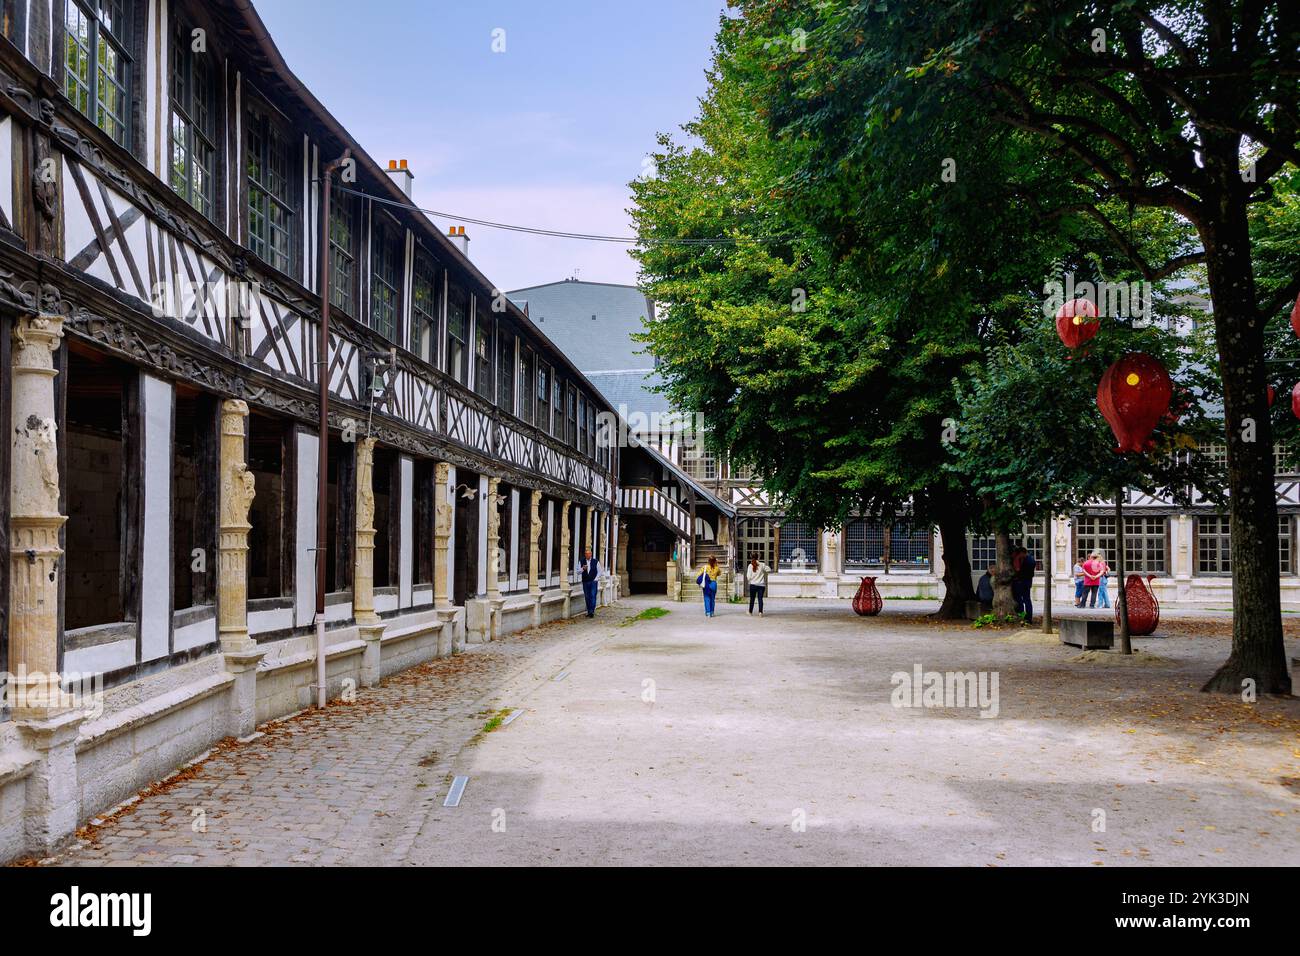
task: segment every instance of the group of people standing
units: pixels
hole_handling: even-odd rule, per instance
[[[1076,586],[1075,607],[1111,607],[1108,591],[1108,578],[1109,568],[1100,551],[1093,551],[1084,561],[1075,563],[1073,570]]]

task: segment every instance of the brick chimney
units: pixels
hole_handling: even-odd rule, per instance
[[[388,177],[398,184],[408,199],[412,198],[413,173],[409,170],[407,160],[389,160],[387,171]]]

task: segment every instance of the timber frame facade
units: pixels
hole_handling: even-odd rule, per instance
[[[595,442],[595,415],[610,408],[592,384],[411,202],[408,180],[374,162],[288,69],[249,0],[1,0],[0,88],[0,418],[12,440],[0,443],[0,532],[11,567],[0,579],[0,670],[9,675],[0,726],[0,859],[53,846],[77,825],[225,736],[305,705],[313,675],[319,374],[327,375],[330,398],[328,681],[331,695],[471,642],[579,612],[574,573],[585,544],[602,560],[601,603],[614,600],[618,455]],[[328,266],[332,288],[328,355],[319,355],[320,171],[350,149],[356,172],[332,197]],[[93,716],[70,704],[69,695],[89,684],[107,688]]]

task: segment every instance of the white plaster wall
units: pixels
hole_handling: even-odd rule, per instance
[[[446,593],[448,602],[455,593],[454,588],[454,550],[456,517],[455,498],[457,482],[457,470],[455,466],[448,467],[448,484],[446,494],[451,513],[450,529],[442,562],[446,579]]]
[[[413,572],[414,551],[413,544],[414,461],[406,455],[400,458],[400,532],[399,605],[405,609],[412,605]]]
[[[277,608],[272,610],[249,612],[248,617],[248,624],[250,635],[294,627],[294,611],[290,608]]]
[[[216,620],[214,616],[204,620],[198,621],[174,630],[173,641],[174,650],[178,652],[208,645],[216,641],[218,636]]]
[[[14,123],[10,117],[0,118],[0,209],[11,224],[14,220],[12,167],[13,163],[13,147]]]
[[[172,572],[171,563],[171,477],[173,390],[170,382],[142,373],[140,380],[142,401],[144,408],[144,514],[142,540],[141,660],[145,662],[168,656],[170,652]]]
[[[486,592],[487,584],[487,571],[488,563],[486,555],[487,545],[487,508],[488,480],[486,476],[481,476],[479,480],[478,509],[478,536],[479,548],[477,594],[482,594]]]
[[[108,673],[134,665],[136,661],[136,643],[134,639],[125,640],[69,651],[65,654],[64,665],[64,673],[95,674]]]
[[[296,436],[296,504],[295,527],[297,550],[295,557],[295,596],[294,619],[297,626],[312,625],[315,613],[315,578],[317,523],[317,488],[319,468],[319,441],[316,435],[299,431]]]

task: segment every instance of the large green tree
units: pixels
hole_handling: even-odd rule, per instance
[[[771,125],[792,139],[817,144],[802,157],[801,183],[833,182],[842,176],[845,163],[901,171],[903,194],[914,188],[905,171],[929,164],[936,177],[942,163],[971,136],[996,153],[1009,141],[989,132],[992,123],[1036,138],[1049,149],[1050,163],[1028,163],[1001,179],[981,181],[980,190],[1005,194],[1022,209],[1027,223],[1087,216],[1150,280],[1172,275],[1192,263],[1203,262],[1212,306],[1222,385],[1231,503],[1234,616],[1232,653],[1205,689],[1238,692],[1248,678],[1263,692],[1290,691],[1282,639],[1271,430],[1265,396],[1265,325],[1300,289],[1300,251],[1281,252],[1274,266],[1292,277],[1266,292],[1257,287],[1251,206],[1269,200],[1275,178],[1289,174],[1300,159],[1297,85],[1300,81],[1300,8],[1288,0],[1186,0],[1166,3],[996,0],[907,4],[876,2],[798,5],[772,0],[743,0],[743,18],[754,33],[784,39],[764,89]],[[1194,228],[1199,246],[1157,261],[1144,257],[1119,209],[1151,208],[1173,212]]]

